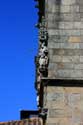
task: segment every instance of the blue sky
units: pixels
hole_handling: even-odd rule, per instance
[[[37,30],[34,26],[37,21],[37,11],[34,6],[35,6],[36,2],[35,4],[34,0],[0,0],[0,121],[17,120],[20,118],[20,113],[18,112],[22,109],[27,109],[25,110],[32,109],[36,109],[36,92],[34,88],[35,76],[35,71],[34,56],[36,55],[37,51],[37,44],[38,46],[37,39]]]

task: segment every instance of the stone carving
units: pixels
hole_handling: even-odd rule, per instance
[[[39,25],[39,50],[37,64],[37,81],[38,83],[41,82],[41,78],[44,77],[48,76],[47,75],[46,76],[49,62],[48,53],[47,43],[48,39],[48,35],[46,27],[46,22],[44,16],[42,18],[42,21]]]
[[[48,68],[48,57],[44,55],[42,55],[39,60],[39,70],[41,73],[41,70],[44,70]]]
[[[41,57],[43,55],[47,55],[48,53],[48,49],[46,45],[45,47],[45,43],[42,43],[42,44],[39,51],[39,56]]]
[[[43,108],[41,109],[40,107],[39,111],[40,109],[39,117],[42,117],[44,121],[45,119],[46,121],[47,116],[47,112],[48,110]]]
[[[41,81],[42,77],[47,77],[48,75],[48,68],[49,60],[48,53],[48,49],[47,44],[48,46],[47,42],[48,44],[48,35],[47,31],[46,22],[44,16],[42,17],[42,21],[39,25],[39,49],[37,61],[36,64],[37,62],[36,66],[37,64],[37,89],[39,92],[39,88],[41,84]],[[39,108],[39,96],[37,93],[37,105]]]
[[[38,55],[36,59],[36,64],[37,68],[36,72],[37,70],[37,91],[40,91],[40,88],[39,88],[41,84],[41,81],[42,77],[47,77],[48,75],[48,66],[49,62],[48,51],[48,34],[46,25],[46,21],[44,16],[42,16],[42,20],[41,23],[39,23],[38,27],[39,25],[39,50]],[[39,102],[39,92],[37,95],[37,106],[40,107]]]
[[[44,76],[45,70],[47,73],[49,59],[48,58],[48,50],[47,46],[48,34],[47,32],[45,19],[46,18],[42,17],[42,23],[40,25],[39,38],[40,45],[39,48],[40,48],[39,51],[39,72],[43,74],[41,75]]]

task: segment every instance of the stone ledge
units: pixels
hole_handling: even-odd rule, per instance
[[[58,86],[71,87],[83,87],[83,80],[69,79],[58,79],[44,78],[43,76],[42,81],[43,86]]]

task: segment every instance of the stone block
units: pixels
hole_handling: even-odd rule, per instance
[[[79,21],[80,23],[81,17],[80,19],[80,14],[78,13],[63,13],[63,14],[62,18],[63,16],[62,20],[67,21],[71,22],[70,21],[72,22],[75,21]]]
[[[82,49],[83,49],[83,42],[81,43],[79,43],[79,48]]]
[[[54,49],[52,48],[57,49],[61,49],[59,48],[64,49],[79,49],[79,43],[58,43],[50,42],[52,43],[48,43],[48,48],[50,49]]]
[[[61,101],[50,101],[52,102],[47,101],[45,107],[46,108],[51,109],[49,108],[53,109],[57,108],[58,109],[66,107],[65,103],[64,105],[64,100],[59,100]]]
[[[49,55],[53,55],[53,49],[49,49]]]
[[[80,64],[74,64],[74,69],[82,70],[81,69],[83,70],[83,64],[82,63]]]
[[[68,22],[79,21],[80,22],[81,21],[80,14],[81,13],[62,13],[56,12],[58,13],[48,13],[48,15],[47,20],[52,22],[53,23],[57,22],[58,20],[58,22],[63,21],[64,23],[64,21]]]
[[[69,37],[68,43],[69,42],[73,43],[77,43],[81,42],[81,38],[76,36],[73,36]]]
[[[83,30],[81,28],[80,33],[81,37],[83,34]]]
[[[64,55],[64,49],[53,49],[53,55],[56,55],[54,56],[59,55]]]
[[[81,20],[81,24],[80,29],[83,29],[83,22]]]
[[[66,29],[70,30],[79,29],[83,29],[83,23],[81,22],[62,22],[54,21],[56,22],[50,21],[48,21],[48,28],[51,29],[58,29],[56,30],[61,29],[68,30]]]
[[[83,36],[80,36],[81,41],[83,44]]]
[[[55,43],[53,42],[49,43],[51,42],[48,42],[48,48],[51,49],[55,47]],[[57,44],[58,49],[59,48],[59,44]]]
[[[49,35],[49,40],[47,41],[52,42],[57,42],[55,41],[61,39],[61,36],[57,35]],[[59,32],[59,30],[54,30],[55,33],[55,31]],[[50,31],[50,30],[49,29],[49,31]]]
[[[59,23],[57,22],[48,21],[48,28],[51,29],[59,29]]]
[[[77,49],[64,49],[64,55],[67,56],[76,56],[77,55],[78,56],[83,54],[83,50]]]
[[[65,77],[70,78],[71,78],[72,70],[58,70],[57,73],[57,78],[67,78]]]
[[[76,0],[76,3],[80,5],[83,5],[83,0]]]
[[[62,57],[57,55],[52,57],[52,62],[61,62],[62,61]]]
[[[49,29],[48,32],[49,36],[53,36],[56,35],[54,36],[59,37],[58,34],[59,36],[59,31],[54,29]]]
[[[57,73],[57,77],[62,78],[67,78],[65,77],[70,78],[71,78],[78,79],[76,78],[80,79],[78,78],[82,79],[83,77],[83,70],[71,70],[67,69],[69,70],[58,70]]]
[[[57,64],[58,69],[74,69],[74,63],[63,63],[61,62]]]
[[[80,13],[83,13],[83,5],[80,5]]]
[[[54,92],[52,93],[48,93],[47,96],[47,101],[52,101],[59,102],[64,99],[64,95],[62,93],[58,93]],[[50,106],[50,108],[51,108],[51,107]]]
[[[48,1],[48,12],[53,13],[58,13],[56,12],[63,13],[67,13],[71,12],[71,6],[67,5],[56,4],[56,2],[55,1],[51,2]]]
[[[81,49],[79,51],[81,57],[83,54],[83,49]]]
[[[56,75],[57,77],[57,73],[54,68],[52,71],[50,68],[50,71],[48,66],[48,78],[55,78]]]
[[[82,44],[76,43],[59,43],[49,42],[48,44],[48,48],[51,49],[78,49],[81,48],[79,49],[83,48],[79,46]]]
[[[80,13],[81,21],[83,21],[83,12]]]
[[[63,20],[63,15],[59,13],[48,13],[48,18],[47,16],[48,19],[46,20],[53,22],[51,23],[55,23],[55,22]]]
[[[61,44],[60,43],[56,43],[52,42],[50,43],[48,43],[48,48],[52,49],[53,48],[61,48]]]
[[[80,23],[81,19],[81,14],[79,13],[75,13],[71,15],[75,16],[73,17],[74,19],[74,21],[79,21]]]
[[[45,125],[57,125],[57,123],[48,123]]]
[[[80,12],[79,5],[72,5],[70,9],[71,13],[75,13],[78,12],[76,13]]]
[[[61,48],[66,49],[79,49],[79,43],[59,43]],[[55,46],[55,48],[56,48],[56,47]]]
[[[59,12],[62,13],[70,13],[71,11],[71,7],[68,5],[69,6],[65,5],[67,6],[63,5],[65,6],[60,6],[60,8]]]
[[[59,30],[59,34],[62,36],[66,36],[64,37],[71,36],[80,36],[80,29],[73,30],[75,29],[72,30],[68,29],[69,30],[65,29],[63,30]]]
[[[66,118],[72,117],[72,111],[68,109],[64,108],[66,109],[49,109],[49,113],[48,117],[53,118],[63,118],[68,117]]]
[[[76,56],[77,55],[78,56],[83,55],[83,49],[53,49],[53,55],[58,55],[71,56]]]
[[[72,22],[60,22],[59,24],[59,28],[62,29],[73,29],[74,27],[74,23]]]
[[[74,5],[76,2],[76,0],[61,0],[61,3],[64,5]]]
[[[74,28],[77,29],[81,29],[82,27],[81,26],[81,22],[74,22]]]
[[[73,78],[78,78],[83,79],[83,70],[74,70],[71,76]]]
[[[72,36],[80,36],[80,35],[83,35],[83,30],[77,29],[75,31],[74,29],[71,30],[71,29],[68,30],[68,29],[54,29],[54,28],[53,29],[48,29],[48,32],[50,37],[53,37],[52,39],[55,37],[55,38],[57,38],[57,39],[62,39],[62,37],[66,38],[67,37],[72,35]],[[54,36],[54,37],[53,36]]]
[[[80,56],[80,62],[83,63],[83,56]]]
[[[46,125],[49,123],[51,125],[51,124],[60,125],[72,125],[71,120],[71,118],[47,118],[47,122]]]
[[[57,71],[57,64],[53,63],[49,63],[49,70],[53,70],[56,69]]]

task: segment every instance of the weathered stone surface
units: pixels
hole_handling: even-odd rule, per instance
[[[58,66],[56,66],[58,65],[54,63],[50,63],[49,66],[49,71],[50,69],[53,70],[55,69],[56,70]]]
[[[83,12],[80,13],[81,21],[83,21]]]
[[[76,0],[61,0],[61,3],[64,5],[72,5],[76,3]]]
[[[59,39],[63,37],[68,37],[68,36],[80,36],[81,37],[81,35],[83,35],[83,30],[80,30],[80,29],[75,29],[75,30],[72,29],[72,30],[67,30],[66,28],[65,30],[59,29],[58,30],[53,28],[53,29],[49,29],[48,32],[49,33],[50,37],[53,37],[54,38],[54,36],[57,37]],[[51,27],[52,28],[52,27]],[[52,40],[53,40],[53,39]],[[49,41],[50,42],[50,41]],[[67,42],[67,41],[66,42]]]
[[[79,45],[81,44],[77,43],[58,43],[50,42],[52,43],[48,43],[49,50],[50,49],[55,49],[53,48],[60,49],[79,49]]]
[[[80,56],[82,56],[83,54],[83,50],[81,49],[50,49],[52,50],[52,54],[49,54],[53,56],[53,55],[57,56],[55,55],[59,55],[72,56],[77,56],[75,55]]]
[[[62,58],[62,62],[70,62],[71,63],[72,62],[79,63],[79,56],[63,56]]]
[[[59,118],[72,117],[72,110],[70,110],[65,107],[64,109],[59,108],[61,109],[49,109],[48,116],[48,117],[53,118],[54,117],[55,118]]]
[[[81,4],[80,7],[80,12],[83,12],[83,6]]]
[[[63,124],[68,125],[79,125],[81,124],[83,119],[82,120],[83,109],[83,105],[82,107],[83,101],[83,87],[56,87],[55,86],[51,87],[48,86],[46,90],[47,95],[44,101],[46,100],[46,104],[45,107],[49,109],[48,110],[47,123],[46,121],[47,125],[50,124],[65,125]]]
[[[59,87],[53,86],[54,87],[50,86],[52,87],[48,86],[46,90],[47,90],[47,93],[55,93],[53,92],[60,93],[64,93],[62,94],[67,93],[67,94],[70,93],[78,93],[83,94],[83,87],[61,87],[57,86]],[[83,98],[83,95],[81,95],[82,96]]]
[[[76,0],[76,3],[80,5],[83,5],[83,0]]]
[[[71,12],[72,8],[70,6],[60,5],[62,6],[54,4],[51,6],[51,4],[48,4],[48,12],[53,13],[61,12],[62,13],[67,13]],[[76,9],[77,11],[77,8]]]
[[[52,20],[51,22],[49,19],[48,24],[48,28],[59,29],[69,30],[78,29],[83,29],[83,24],[81,20],[81,22],[77,22],[76,20],[76,22],[72,21],[60,21],[60,22]],[[54,27],[53,28],[53,26],[54,26]]]
[[[74,63],[65,63],[59,62],[61,63],[57,63],[57,69],[74,69]]]
[[[61,62],[62,61],[62,57],[57,55],[58,56],[52,56],[52,61],[55,62]]]
[[[48,77],[51,78],[55,78],[57,75],[57,70],[55,69],[51,70],[49,70]]]
[[[80,56],[80,62],[83,63],[83,56]]]
[[[72,42],[77,43],[81,42],[81,38],[79,37],[72,36],[74,37],[69,37],[68,43],[69,42],[71,42],[74,43]]]
[[[78,13],[73,13],[75,14],[69,13],[60,13],[60,15],[57,11],[57,13],[48,13],[48,21],[49,21],[53,23],[57,22],[58,20],[58,22],[62,21],[71,22],[75,21],[80,22],[82,16]]]
[[[74,23],[72,22],[60,22],[59,24],[59,28],[62,29],[73,29],[74,27]]]
[[[70,9],[71,13],[75,12],[74,13],[81,11],[79,9],[79,5],[72,5]]]
[[[58,101],[63,100],[63,94],[61,93],[57,93],[53,92],[55,93],[51,93],[49,94],[48,92],[47,97],[47,101],[56,101],[54,102]]]
[[[72,63],[75,62],[73,63],[77,63],[82,62],[82,58],[83,58],[82,56],[64,56],[56,55],[52,55],[54,56],[50,56],[50,60],[51,60],[51,58],[53,63],[60,62],[58,63],[62,62],[63,63],[67,62],[70,63],[68,62]]]
[[[79,79],[83,79],[83,70],[77,70],[71,69],[73,70],[69,69],[66,69],[62,70],[63,69],[57,71],[57,77],[62,78],[66,78]]]
[[[74,0],[66,0],[68,1],[64,0],[50,0],[52,1],[48,0],[49,4],[53,4],[64,5],[75,5],[77,3],[78,4],[79,2],[79,4],[82,3],[83,3],[82,0],[80,3],[79,1],[79,0],[78,1]]]
[[[74,64],[74,68],[79,70],[83,70],[83,64]]]
[[[48,77],[58,79],[78,79],[83,80],[83,0],[47,0],[46,3],[46,17],[48,25],[47,26],[49,37],[48,41],[49,57],[50,61],[49,59]],[[78,87],[58,87],[52,86],[54,87],[47,87],[44,98],[44,107],[47,108],[48,108],[47,125],[83,125],[83,88]]]

